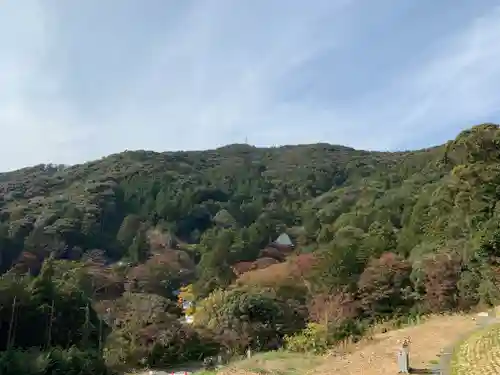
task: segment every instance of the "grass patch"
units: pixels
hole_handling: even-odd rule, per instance
[[[247,373],[262,375],[303,375],[322,362],[322,357],[310,354],[294,353],[283,351],[270,351],[272,352],[259,353],[252,357],[228,365],[226,373],[231,373],[231,370],[249,372]]]
[[[462,342],[454,351],[451,363],[451,375],[487,375],[500,373],[500,323],[492,326],[482,329],[474,333]]]

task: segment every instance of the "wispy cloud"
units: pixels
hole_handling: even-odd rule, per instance
[[[253,2],[207,1],[192,7],[178,27],[152,48],[151,62],[130,85],[131,89],[119,105],[121,116],[110,113],[109,125],[122,124],[125,130],[122,135],[124,145],[136,130],[137,124],[151,124],[150,130],[154,133],[144,133],[140,139],[145,146],[154,144],[160,150],[164,144],[184,148],[203,148],[232,142],[243,141],[246,137],[257,143],[270,143],[274,141],[259,133],[268,130],[270,123],[286,108],[286,103],[280,103],[277,99],[286,81],[292,78],[295,70],[326,49],[333,48],[343,40],[321,31],[331,22],[340,19],[350,3],[349,1],[316,1],[315,7],[305,7],[291,1],[290,7],[268,7],[274,2],[260,1]],[[286,132],[287,127],[284,122],[273,124]]]
[[[85,127],[72,127],[72,123],[78,122],[65,100],[60,95],[57,77],[45,64],[52,47],[50,36],[49,20],[42,6],[36,2],[25,2],[21,5],[14,1],[2,2],[0,14],[0,127],[2,134],[2,145],[0,149],[0,166],[2,170],[11,169],[43,162],[74,160],[82,155],[71,155],[71,150],[67,149],[68,142],[78,138],[85,130]]]
[[[391,116],[397,123],[396,131],[388,147],[395,147],[399,144],[410,144],[413,132],[418,137],[448,130],[457,131],[465,126],[472,125],[472,121],[490,121],[499,119],[500,101],[500,65],[497,63],[500,59],[500,5],[483,16],[472,20],[461,32],[448,39],[441,49],[431,56],[424,65],[408,72],[405,78],[393,85],[388,93],[387,97],[400,98],[396,103],[395,116]]]
[[[422,146],[441,141],[474,122],[498,119],[500,72],[500,10],[480,1],[486,10],[469,15],[461,29],[450,28],[446,35],[430,35],[428,45],[416,52],[410,44],[404,52],[394,47],[383,61],[397,60],[401,64],[395,68],[374,67],[372,60],[380,56],[377,43],[390,45],[390,38],[404,33],[404,25],[390,25],[388,37],[374,38],[376,20],[395,19],[400,15],[385,13],[396,6],[397,0],[381,0],[379,11],[372,2],[357,0],[316,0],[308,3],[292,0],[238,2],[227,0],[186,1],[182,3],[152,0],[147,7],[138,7],[128,0],[121,2],[120,12],[97,1],[90,0],[82,6],[52,2],[21,2],[5,0],[0,15],[0,122],[4,143],[0,151],[0,171],[47,161],[70,163],[83,161],[126,149],[200,149],[247,140],[258,145],[318,142],[331,142],[372,149],[390,149]],[[363,71],[374,71],[373,80],[365,78],[356,91],[353,84]],[[357,59],[360,49],[366,53],[367,59]],[[433,1],[423,1],[431,10]]]

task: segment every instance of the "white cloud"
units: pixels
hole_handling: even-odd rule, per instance
[[[312,108],[297,106],[287,108],[280,112],[272,112],[268,119],[267,124],[297,124],[285,135],[278,134],[283,128],[268,126],[268,133],[272,139],[280,139],[290,143],[304,143],[325,140],[364,149],[399,149],[403,145],[415,144],[415,138],[421,147],[432,145],[434,135],[453,137],[462,129],[483,121],[498,121],[500,97],[500,64],[500,43],[500,6],[480,18],[474,19],[459,32],[445,39],[436,38],[436,44],[428,47],[431,52],[422,60],[417,60],[410,69],[398,72],[386,86],[373,90],[367,90],[367,94],[345,107],[332,102],[332,107],[322,111]],[[366,88],[371,88],[368,82]]]
[[[123,102],[111,107],[107,124],[120,125],[124,131],[119,139],[123,148],[129,141],[138,123],[146,125],[156,138],[149,133],[137,139],[136,147],[175,148],[203,148],[233,142],[243,141],[247,135],[252,142],[271,143],[265,135],[261,138],[259,132],[270,125],[264,121],[270,113],[272,120],[281,111],[275,97],[281,83],[293,75],[294,69],[314,57],[326,47],[330,47],[339,41],[319,33],[318,23],[327,13],[333,20],[340,16],[349,1],[316,1],[316,7],[305,8],[292,3],[290,7],[270,11],[266,5],[271,3],[264,1],[256,2],[247,10],[249,3],[225,1],[208,1],[195,6],[175,30],[153,49],[151,56],[152,65],[146,67],[131,85],[131,89]],[[116,108],[120,108],[121,116],[116,116]],[[280,127],[283,122],[273,124]]]
[[[433,53],[407,71],[400,72],[384,87],[373,88],[367,81],[367,94],[346,106],[333,102],[329,108],[320,107],[309,101],[286,103],[278,99],[287,81],[293,81],[297,68],[339,44],[350,42],[347,24],[356,14],[352,10],[353,2],[325,3],[304,15],[304,7],[289,8],[284,21],[261,9],[243,19],[234,16],[242,13],[241,6],[231,7],[229,2],[214,1],[205,3],[206,7],[196,7],[178,30],[152,53],[152,63],[138,79],[123,106],[122,117],[111,116],[107,123],[124,125],[123,139],[116,142],[124,148],[138,123],[149,125],[157,140],[152,141],[150,133],[136,139],[136,147],[161,149],[172,148],[204,148],[247,139],[255,144],[264,145],[326,141],[370,149],[394,149],[411,142],[415,135],[422,138],[438,129],[452,128],[452,135],[461,128],[492,115],[500,101],[500,66],[496,63],[500,54],[500,45],[496,42],[500,36],[500,19],[498,10],[473,21],[459,33],[445,40],[437,38],[436,45],[428,47]],[[243,24],[233,29],[227,17]],[[266,29],[257,29],[260,16]],[[326,27],[329,33],[322,33]]]
[[[57,161],[63,159],[74,159],[75,155],[71,155],[71,150],[66,149],[67,142],[78,137],[81,127],[77,132],[70,126],[75,117],[59,94],[57,78],[45,65],[46,58],[51,49],[49,21],[45,12],[38,2],[30,1],[24,2],[21,6],[16,0],[3,1],[0,16],[0,130],[2,134],[2,145],[0,149],[0,170],[7,170],[44,162]]]
[[[377,94],[377,98],[371,98],[366,104],[371,110],[367,114],[379,123],[389,123],[387,131],[381,135],[386,136],[386,142],[370,144],[366,147],[377,148],[383,147],[394,148],[400,144],[409,143],[417,133],[421,137],[434,132],[438,129],[442,132],[447,132],[452,136],[462,128],[473,125],[475,121],[493,121],[499,110],[500,96],[500,64],[500,43],[500,6],[483,16],[473,20],[459,33],[444,41],[438,40],[440,48],[421,65],[417,65],[397,78],[387,89]]]

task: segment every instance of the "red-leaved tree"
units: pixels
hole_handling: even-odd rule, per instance
[[[354,296],[350,293],[339,291],[331,295],[327,295],[323,294],[314,296],[309,303],[309,317],[311,321],[325,325],[330,326],[330,325],[337,326],[348,320],[355,318],[358,314],[359,302],[355,300]]]
[[[424,304],[427,310],[434,312],[448,311],[457,308],[459,300],[458,291],[458,281],[459,283],[462,267],[462,262],[458,254],[440,253],[431,256],[425,259],[422,264],[423,278],[423,284],[425,292],[424,299]]]
[[[408,299],[409,291],[411,287],[410,275],[412,270],[411,264],[406,260],[391,252],[386,252],[377,259],[372,259],[362,273],[358,282],[358,288],[360,304],[365,316],[385,316],[394,314],[408,309],[411,303]]]

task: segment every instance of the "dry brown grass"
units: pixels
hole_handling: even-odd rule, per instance
[[[396,360],[396,353],[402,340],[408,337],[411,339],[410,354],[410,361],[411,367],[422,370],[431,368],[431,362],[437,360],[442,349],[456,342],[461,335],[472,330],[476,324],[471,315],[445,315],[431,317],[418,325],[375,335],[356,344],[347,344],[338,348],[331,354],[324,357],[304,356],[297,354],[282,354],[282,359],[276,354],[267,354],[270,358],[258,355],[251,359],[240,362],[222,371],[219,375],[304,375],[308,374],[321,375],[386,375],[398,372]]]
[[[411,339],[410,352],[410,364],[412,368],[424,370],[431,368],[431,362],[436,360],[442,349],[454,343],[464,333],[472,330],[476,324],[470,315],[452,315],[450,316],[436,316],[430,318],[420,325],[405,328],[381,334],[375,335],[372,340],[368,340],[361,343],[344,355],[326,359],[324,363],[314,370],[314,374],[321,375],[337,374],[348,375],[354,374],[373,375],[384,375],[397,372],[396,354],[401,342],[407,337]]]
[[[468,338],[459,346],[454,354],[451,365],[452,369],[452,375],[491,375],[500,373],[500,325],[496,325],[491,327],[487,327],[480,331],[472,335]]]
[[[321,364],[324,358],[314,355],[300,354],[281,351],[258,354],[251,358],[240,361],[221,371],[218,375],[247,375],[251,374],[262,375],[302,375],[309,370]]]

